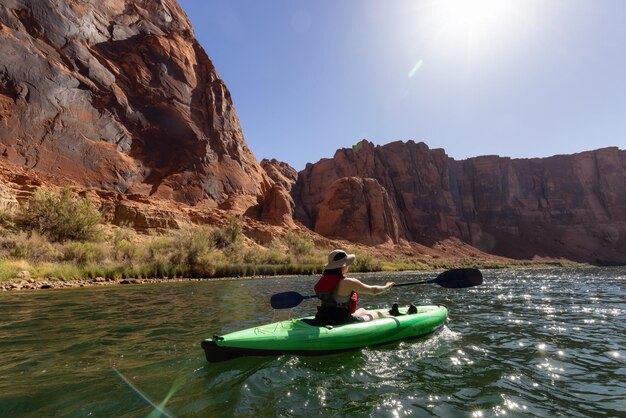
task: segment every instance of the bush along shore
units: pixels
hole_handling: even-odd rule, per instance
[[[169,281],[321,274],[330,248],[317,248],[307,234],[291,231],[277,238],[266,247],[258,245],[244,237],[240,218],[231,215],[223,226],[192,225],[157,235],[138,234],[133,228],[101,224],[100,214],[91,201],[78,197],[67,188],[58,194],[44,189],[36,191],[30,202],[12,213],[0,211],[0,290],[23,290],[97,286],[116,284],[136,284]],[[357,257],[351,268],[352,272],[428,270],[475,266],[475,259],[455,260],[434,259],[425,263],[407,256],[393,259],[381,258],[365,251],[356,251]],[[511,265],[483,260],[481,267],[502,268]],[[515,266],[538,265],[533,262],[518,262]],[[559,262],[551,265],[564,265]]]
[[[265,248],[245,240],[240,219],[232,215],[223,227],[195,225],[157,235],[143,235],[128,227],[101,224],[99,213],[91,201],[79,197],[66,188],[60,194],[42,189],[36,191],[29,203],[13,213],[0,212],[0,290],[17,290],[96,286],[111,284],[128,284],[177,280],[318,274],[322,271],[329,248],[316,248],[308,235],[289,231]],[[365,253],[359,254],[352,270],[362,272],[379,271],[385,268],[382,261]],[[419,268],[416,263],[407,267]]]

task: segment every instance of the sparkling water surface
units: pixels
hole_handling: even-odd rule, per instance
[[[137,417],[154,416],[197,417],[260,417],[319,416],[342,417],[478,417],[509,416],[626,417],[626,268],[510,270],[483,270],[485,284],[471,289],[445,289],[433,284],[402,287],[381,295],[361,297],[363,306],[386,307],[392,303],[445,304],[449,309],[449,322],[440,332],[415,340],[320,357],[284,356],[243,358],[216,364],[207,363],[199,342],[206,337],[314,312],[315,301],[306,301],[291,311],[272,311],[268,298],[274,293],[291,290],[310,295],[315,277],[197,282],[33,292],[9,292],[0,294],[0,417]],[[370,284],[431,279],[436,273],[356,274]]]

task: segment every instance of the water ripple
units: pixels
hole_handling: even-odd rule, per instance
[[[307,302],[288,312],[275,312],[267,305],[270,295],[287,289],[309,294],[313,279],[305,278],[179,283],[167,285],[1,294],[0,308],[0,416],[104,416],[131,417],[146,416],[158,405],[170,416],[247,416],[416,417],[569,416],[623,416],[626,406],[626,269],[622,268],[570,270],[485,270],[485,285],[473,289],[452,290],[431,286],[408,287],[387,294],[363,299],[371,307],[386,307],[391,303],[446,304],[450,311],[448,325],[436,333],[419,339],[321,357],[286,356],[242,359],[218,364],[206,364],[198,342],[205,337],[313,312],[315,303]],[[366,275],[366,282],[423,280],[433,277],[433,273]]]

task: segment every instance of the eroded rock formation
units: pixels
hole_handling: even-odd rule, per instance
[[[320,205],[314,228],[317,233],[330,238],[341,239],[364,244],[379,244],[389,241],[398,242],[401,236],[401,232],[398,223],[399,218],[395,205],[392,205],[387,192],[376,179],[355,177],[343,177],[331,184]]]
[[[274,183],[270,189],[263,195],[259,197],[257,206],[250,209],[247,213],[250,216],[272,225],[287,227],[291,228],[295,226],[294,219],[295,204],[290,192],[297,179],[297,171],[287,164],[274,159],[270,160],[265,159],[261,161],[261,165],[269,177]]]
[[[206,54],[194,37],[190,24],[175,0],[138,0],[133,2],[118,0],[37,0],[8,0],[0,5],[0,156],[11,163],[44,173],[62,176],[81,185],[132,194],[151,195],[183,202],[243,211],[271,188],[271,183],[245,143],[229,92]]]
[[[270,160],[264,159],[260,162],[261,166],[275,183],[282,185],[285,190],[291,191],[298,178],[298,172],[288,164],[274,159]]]
[[[570,155],[538,159],[516,159],[488,156],[459,161],[450,158],[440,149],[430,150],[424,143],[396,142],[380,147],[364,140],[352,149],[340,149],[332,159],[325,159],[309,165],[300,173],[293,191],[296,204],[296,218],[307,226],[328,237],[343,237],[370,244],[406,239],[428,245],[448,237],[457,237],[484,251],[512,258],[527,259],[537,256],[596,262],[626,262],[626,151],[610,148]],[[389,203],[372,205],[364,186],[378,184],[381,189],[374,201]],[[349,224],[361,226],[361,235],[345,230]]]

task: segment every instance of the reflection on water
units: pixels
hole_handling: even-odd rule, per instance
[[[363,297],[365,305],[384,308],[393,303],[446,304],[449,309],[449,323],[441,331],[421,339],[320,357],[288,356],[240,359],[219,364],[207,364],[198,343],[205,337],[313,312],[316,302],[306,301],[292,311],[276,312],[269,307],[270,295],[291,289],[307,295],[315,279],[306,278],[177,283],[164,285],[0,294],[0,416],[123,416],[144,416],[161,407],[170,416],[389,416],[621,416],[626,410],[626,269],[622,268],[578,270],[484,270],[485,285],[472,289],[452,290],[430,285],[403,287],[375,297]],[[433,273],[366,275],[366,282],[407,281],[430,278]]]

